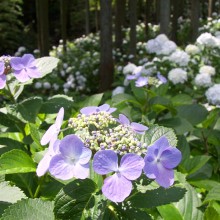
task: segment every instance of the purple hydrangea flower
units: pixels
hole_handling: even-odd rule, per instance
[[[148,78],[146,77],[139,77],[135,82],[135,86],[138,87],[142,87],[147,85],[148,83]]]
[[[102,112],[100,111],[106,112],[110,114],[116,110],[116,108],[111,108],[110,105],[106,104],[102,104],[104,105],[98,106],[100,107],[94,106],[85,107],[80,110],[81,114],[88,115],[95,114],[93,113]]]
[[[53,156],[59,153],[59,148],[60,140],[56,140],[55,142],[50,144],[47,151],[42,159],[39,163],[37,167],[36,174],[37,172],[37,176],[42,176],[47,172],[49,168],[50,162]]]
[[[159,73],[157,73],[157,77],[162,84],[163,84],[167,83],[167,79],[162,75]]]
[[[6,75],[4,74],[5,66],[4,62],[0,62],[0,89],[3,89],[5,87],[6,83]]]
[[[126,78],[129,80],[133,80],[138,78],[138,76],[139,78],[143,69],[143,67],[141,66],[137,66],[139,67],[136,67],[132,73],[132,75],[128,75]]]
[[[55,142],[60,131],[61,126],[63,121],[64,115],[64,109],[62,106],[59,111],[56,118],[55,123],[56,124],[51,125],[43,136],[41,140],[41,145],[45,145],[49,143],[50,141],[50,145],[51,144]]]
[[[174,173],[173,168],[175,168],[180,162],[182,157],[181,153],[177,148],[170,146],[168,141],[167,138],[163,136],[159,139],[151,146],[148,147],[147,152],[147,153],[144,159],[145,163],[144,169],[143,169],[147,177],[151,179],[155,179],[157,183],[161,186],[165,188],[167,188],[170,186],[174,183]]]
[[[104,181],[104,186],[103,184],[102,190],[103,194],[110,200],[114,202],[122,202],[125,198],[129,196],[132,190],[132,185],[131,180],[135,180],[141,175],[144,165],[144,161],[142,157],[138,155],[131,153],[124,155],[121,159],[120,165],[118,168],[118,156],[114,151],[110,150],[103,150],[98,152],[94,156],[93,167],[95,172],[102,175],[105,175],[111,172],[116,172],[111,176],[107,177]]]
[[[74,177],[76,178],[83,179],[87,178],[89,174],[89,161],[91,157],[92,153],[90,149],[86,148],[83,143],[76,135],[72,134],[64,137],[60,142],[59,149],[60,153],[53,156],[50,162],[49,169],[50,173],[55,177],[62,180],[66,180],[70,179]]]
[[[132,122],[131,124],[129,120],[125,115],[121,114],[119,114],[119,117],[118,122],[125,126],[127,126],[131,128],[131,129],[137,133],[142,134],[144,134],[145,131],[148,130],[148,127],[138,123]]]
[[[37,68],[35,63],[35,59],[33,55],[29,54],[25,54],[21,57],[12,57],[10,61],[11,67],[12,67],[14,76],[18,79],[17,80],[21,82],[25,82],[32,78],[40,78],[42,75]]]

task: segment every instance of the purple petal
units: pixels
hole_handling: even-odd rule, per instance
[[[102,150],[100,151],[99,151],[94,155],[93,166],[94,171],[99,174],[104,175],[109,173],[113,171],[117,171],[118,169],[118,159],[117,155],[114,151],[110,150]]]
[[[24,68],[24,66],[22,62],[22,58],[18,57],[15,57],[11,58],[10,62],[12,69],[15,69],[13,70],[18,71]]]
[[[35,60],[34,56],[31,54],[24,54],[21,59],[22,62],[24,66],[31,68],[32,67],[36,67]]]
[[[25,69],[20,69],[22,70],[15,70],[13,73],[17,80],[21,82],[25,82],[29,80],[30,78],[27,73]]]
[[[138,123],[132,122],[131,124],[131,128],[136,132],[142,134],[144,134],[145,131],[148,130],[148,127]]]
[[[48,151],[50,150],[48,150],[42,159],[39,163],[36,170],[37,176],[42,176],[48,171],[50,162],[52,157],[51,156],[50,152]]]
[[[155,142],[152,146],[153,148],[153,146],[158,148],[159,150],[158,154],[161,155],[162,152],[168,148],[171,147],[166,137],[164,136],[163,136]]]
[[[174,171],[171,169],[167,169],[160,164],[158,167],[158,174],[155,179],[158,184],[163,187],[166,188],[171,187],[169,186],[173,185],[174,181]]]
[[[84,148],[84,144],[83,143],[76,135],[72,134],[66,136],[61,140],[59,150],[60,148],[60,152],[64,157],[69,158],[75,158],[75,160],[79,159],[82,153],[82,149]]]
[[[62,180],[66,180],[70,179],[74,177],[74,165],[67,163],[66,162],[65,158],[60,155],[54,155],[56,156],[52,157],[49,167],[49,170],[52,175],[57,178]]]
[[[56,139],[57,135],[56,130],[57,132],[56,127],[56,125],[54,124],[52,125],[51,125],[43,136],[40,143],[42,144],[40,145],[45,145],[49,143],[52,139]]]
[[[2,74],[1,76],[0,74],[0,89],[3,89],[5,87],[6,83],[6,75]]]
[[[132,188],[132,183],[124,177],[118,173],[119,174],[114,174],[114,175],[109,177],[104,180],[104,184],[102,188],[102,191],[105,196],[110,200],[114,202],[121,202],[125,200],[125,198],[129,196],[131,192]]]
[[[89,175],[89,163],[85,164],[81,164],[77,163],[74,167],[74,176],[75,178],[84,179],[88,177]]]
[[[52,150],[54,153],[55,154],[60,154],[59,146],[61,141],[60,140],[56,140],[53,142],[54,141],[50,142],[49,149],[52,148]]]
[[[4,74],[5,66],[4,62],[1,62],[0,60],[0,76]]]
[[[106,104],[104,104],[98,107],[99,111],[103,111],[107,112],[110,108],[110,105]]]
[[[136,80],[135,85],[137,87],[142,87],[148,84],[148,78],[146,77],[140,77]]]
[[[119,121],[118,119],[119,123],[121,123],[123,125],[130,125],[130,121],[129,120],[125,115],[121,114],[119,114]]]
[[[137,78],[137,76],[135,75],[129,75],[125,78],[127,78],[127,80],[133,80]]]
[[[36,67],[31,67],[33,68],[26,68],[26,74],[31,78],[38,78],[42,77],[42,75]]]
[[[182,158],[181,152],[176,148],[172,147],[169,148],[162,152],[160,160],[163,166],[168,169],[171,169],[177,166],[180,162]]]
[[[79,158],[79,162],[81,165],[84,164],[88,163],[92,155],[92,151],[88,148],[84,147],[83,146],[82,153]]]
[[[160,81],[164,84],[167,83],[167,79],[159,73],[157,73],[157,76]]]
[[[65,108],[61,107],[57,115],[55,123],[57,128],[60,128],[62,124],[64,116],[64,109]]]
[[[120,165],[119,172],[128,179],[130,180],[134,180],[138,178],[141,175],[143,167],[144,167],[144,161],[142,157],[138,155],[130,153],[124,155],[121,160]]]
[[[81,114],[87,115],[91,115],[91,114],[95,113],[98,107],[94,106],[89,106],[91,107],[85,107],[80,110]]]
[[[155,158],[151,155],[146,155],[144,159],[145,164],[143,170],[146,176],[151,179],[155,179],[158,175],[158,169],[157,165],[154,160]]]
[[[110,114],[117,110],[117,108],[109,108],[109,110],[107,112]]]

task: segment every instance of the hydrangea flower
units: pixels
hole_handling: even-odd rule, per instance
[[[179,65],[180,66],[187,66],[189,61],[190,61],[190,57],[185,51],[177,50],[176,51],[172,53],[168,59],[172,62],[173,62]]]
[[[168,78],[173,84],[177,84],[179,83],[183,84],[186,80],[187,82],[188,77],[187,76],[187,72],[180,68],[176,68],[172,69],[171,72],[170,70],[168,74]]]
[[[143,76],[144,77],[140,76],[135,82],[135,86],[138,87],[142,87],[147,85],[148,83],[148,78]]]
[[[116,110],[116,108],[111,108],[110,105],[106,104],[102,104],[104,105],[98,106],[100,107],[94,106],[85,107],[80,110],[81,114],[88,115],[89,115],[103,111],[108,113],[110,114]]]
[[[55,177],[62,180],[66,180],[70,179],[74,177],[76,178],[83,179],[87,178],[89,174],[89,161],[91,157],[92,153],[90,149],[86,148],[83,143],[76,135],[72,134],[64,137],[60,142],[59,147],[59,151],[60,153],[53,156],[50,162],[49,169],[50,173]]]
[[[0,62],[0,89],[3,89],[5,87],[6,83],[6,75],[4,73],[5,67],[4,62]]]
[[[167,79],[162,75],[158,72],[157,75],[157,77],[162,84],[163,84],[167,83]]]
[[[32,78],[40,78],[42,75],[37,68],[35,63],[35,59],[33,55],[29,54],[25,54],[21,57],[12,57],[10,61],[11,67],[12,67],[14,76],[21,82],[25,82]]]
[[[119,114],[119,117],[118,122],[125,126],[129,126],[131,129],[137,133],[142,134],[144,134],[145,131],[148,130],[148,127],[138,123],[134,122],[130,123],[129,119],[124,115],[123,114]]]
[[[205,93],[205,95],[207,99],[209,102],[210,103],[214,105],[220,105],[220,84],[214,84],[213,86],[208,89]]]
[[[208,75],[214,76],[216,72],[214,67],[206,65],[205,65],[201,67],[200,67],[199,71],[201,74],[205,73],[206,74],[210,74]]]
[[[118,166],[118,156],[114,151],[110,150],[103,150],[98,152],[94,155],[93,168],[96,173],[103,175],[105,175],[111,172],[116,172],[111,176],[107,177],[104,181],[104,186],[103,184],[102,190],[103,194],[110,200],[114,202],[122,202],[125,198],[129,196],[132,190],[132,180],[135,180],[141,176],[142,170],[144,166],[144,162],[143,158],[135,154],[129,153],[125,155],[121,158],[120,166]]]
[[[151,146],[148,147],[147,152],[147,153],[144,159],[145,163],[144,169],[143,169],[147,177],[151,179],[155,179],[157,183],[161,186],[165,188],[167,188],[173,184],[174,182],[174,173],[173,168],[175,168],[180,162],[182,157],[181,153],[177,148],[170,146],[170,145],[166,137],[165,138],[164,136],[159,139]]]
[[[207,33],[203,33],[196,39],[198,40],[196,40],[199,45],[203,45],[211,48],[214,47],[216,47],[218,44],[218,39],[214,36],[212,34],[205,32]]]
[[[200,73],[196,75],[195,80],[195,85],[201,87],[208,87],[212,85],[212,82],[211,75],[207,73]]]
[[[42,144],[40,145],[45,145],[49,143],[50,141],[50,144],[55,142],[60,131],[61,126],[63,121],[64,115],[64,109],[62,106],[59,111],[56,118],[55,123],[56,124],[51,125],[43,136],[40,143]]]

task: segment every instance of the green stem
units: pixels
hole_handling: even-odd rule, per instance
[[[9,92],[11,100],[15,103],[16,103],[16,101],[13,95],[9,86],[7,82],[6,81],[6,86]]]
[[[36,189],[34,196],[34,198],[37,198],[40,191],[40,189],[44,179],[44,176],[42,176],[39,181],[39,183]]]

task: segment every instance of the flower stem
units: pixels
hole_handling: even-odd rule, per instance
[[[44,176],[42,176],[39,181],[39,183],[36,189],[34,196],[34,198],[37,198],[40,191],[40,189],[44,179]]]

